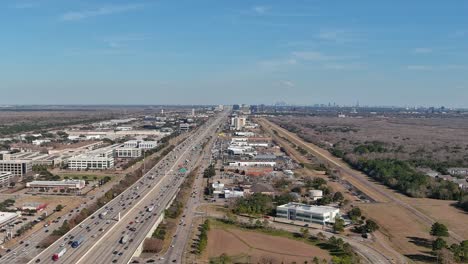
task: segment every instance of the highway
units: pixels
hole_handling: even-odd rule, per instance
[[[215,132],[221,122],[225,120],[228,112],[224,112],[210,119],[150,170],[140,179],[126,190],[66,234],[41,253],[32,259],[29,263],[128,263],[139,246],[177,192],[180,186],[188,172],[179,172],[180,168],[192,169],[199,154],[203,141]],[[54,253],[59,252],[62,248],[66,248],[66,253],[56,261],[51,260]],[[80,237],[84,238],[83,243],[76,248],[71,247],[70,242]],[[129,240],[121,243],[121,239],[125,234]],[[107,214],[101,219],[100,214],[105,212]],[[155,207],[150,212],[148,207]],[[120,221],[117,220],[120,212]]]

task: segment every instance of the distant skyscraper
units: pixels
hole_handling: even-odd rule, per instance
[[[195,116],[195,110],[196,109],[192,108],[192,114],[190,115]]]

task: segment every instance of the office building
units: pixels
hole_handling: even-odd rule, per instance
[[[1,171],[0,172],[0,186],[1,188],[8,187],[12,181],[14,176],[11,172]]]
[[[0,160],[0,171],[9,172],[10,172],[15,176],[20,178],[21,179],[27,174],[32,172],[32,165],[31,161],[25,160]]]
[[[317,206],[309,205],[298,203],[289,203],[277,207],[276,212],[277,217],[281,218],[285,218],[289,220],[294,220],[313,223],[324,224],[329,223],[333,223],[336,217],[340,215],[340,212],[338,208],[327,206]]]

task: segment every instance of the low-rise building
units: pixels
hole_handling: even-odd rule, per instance
[[[30,203],[24,203],[22,207],[21,208],[22,211],[30,210],[31,211],[36,211],[38,212],[43,210],[47,208],[47,204],[46,203],[32,202]]]
[[[31,189],[35,191],[40,190],[48,191],[51,190],[68,190],[77,191],[82,190],[85,186],[85,181],[83,180],[63,180],[61,181],[34,181],[26,183],[26,187]]]
[[[284,218],[295,221],[295,220],[300,221],[314,223],[324,224],[329,223],[333,223],[336,217],[340,215],[340,212],[338,208],[327,206],[317,206],[309,205],[298,203],[290,203],[282,205],[276,207],[277,212],[276,213],[277,217]]]
[[[20,215],[16,213],[6,212],[0,212],[0,228],[4,226],[14,222],[15,221],[20,217]]]
[[[450,175],[459,176],[468,176],[468,168],[451,168],[447,169],[447,170]]]
[[[142,156],[142,149],[138,148],[128,147],[124,147],[116,149],[116,156],[119,158],[136,158]]]
[[[272,167],[276,166],[276,162],[271,161],[267,162],[253,161],[238,161],[234,162],[230,162],[229,165],[229,166],[236,167],[244,167],[248,166],[263,167]]]
[[[1,171],[0,172],[0,186],[1,188],[8,187],[12,181],[14,176],[11,172]]]
[[[321,190],[309,190],[309,197],[313,200],[315,201],[323,198],[323,191]]]
[[[93,150],[83,154],[72,157],[68,161],[68,168],[74,170],[87,170],[85,169],[98,170],[109,169],[114,167],[114,153],[117,148],[121,147],[121,144],[115,144],[110,146]]]

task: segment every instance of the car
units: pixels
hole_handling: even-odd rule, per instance
[[[117,259],[115,259],[111,262],[116,263],[117,261]]]
[[[24,242],[25,241],[20,241],[19,245],[20,244],[23,244]]]
[[[103,228],[101,228],[97,231],[102,232],[103,230]]]
[[[41,260],[40,259],[36,259],[35,263],[39,263]]]
[[[119,251],[114,251],[113,253],[115,256],[118,252]]]
[[[46,231],[45,229],[45,233],[48,233],[49,232],[48,228]]]

